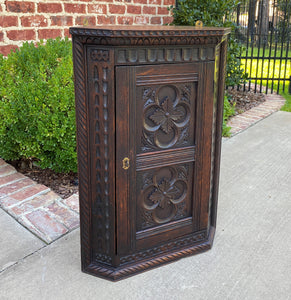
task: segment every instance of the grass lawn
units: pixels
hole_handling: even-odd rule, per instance
[[[286,49],[282,49],[281,47],[277,47],[277,49],[275,49],[273,45],[272,49],[268,48],[263,49],[262,46],[259,50],[257,47],[253,47],[253,49],[250,45],[247,50],[245,47],[245,51],[243,51],[241,56],[243,57],[247,55],[248,56],[258,57],[262,58],[275,57],[277,58],[284,57],[282,58],[287,57],[286,52],[287,52]],[[289,50],[288,52],[288,56],[290,59],[291,55],[291,50]],[[282,54],[281,52],[282,50]]]
[[[264,49],[253,48],[254,49],[248,48],[248,56],[259,57],[263,57],[258,59],[252,59],[252,61],[249,59],[241,59],[242,66],[248,74],[249,78],[259,77],[268,78],[284,78],[288,79],[291,75],[291,59],[283,59],[281,64],[279,58],[282,57],[291,57],[291,51],[288,51],[288,56],[286,55],[286,51],[281,53],[281,49],[274,50],[270,51],[269,49],[262,50]],[[283,111],[291,112],[291,95],[288,94],[289,80],[285,81],[285,88],[283,92],[283,81],[274,80],[272,87],[272,80],[257,80],[257,84],[259,87],[262,82],[262,86],[268,86],[268,92],[271,93],[271,87],[275,91],[277,91],[279,83],[279,94],[283,96],[287,101],[281,109]],[[230,127],[227,126],[227,119],[234,113],[234,108],[230,106],[229,102],[225,98],[224,110],[223,136],[230,137]],[[275,57],[275,59],[268,59],[269,55],[271,57]],[[241,55],[246,57],[246,51]],[[251,80],[251,82],[255,83],[255,80]]]
[[[284,105],[281,109],[283,111],[291,112],[291,94],[288,94],[288,91],[284,91],[286,92],[282,92],[281,94],[286,100],[286,101]]]

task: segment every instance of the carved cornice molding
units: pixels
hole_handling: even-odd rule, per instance
[[[70,28],[70,32],[74,37],[79,39],[83,43],[90,43],[100,45],[107,45],[120,46],[127,45],[136,46],[165,45],[207,45],[211,44],[214,45],[220,43],[226,32],[226,29],[201,29],[185,30],[181,29],[179,30],[175,29],[163,30],[124,30],[96,28],[78,28],[74,27]]]
[[[124,29],[126,30],[116,29],[111,29],[100,27],[91,28],[77,27],[71,27],[69,32],[73,35],[77,35],[103,37],[128,37],[132,38],[139,37],[169,37],[167,36],[175,37],[212,36],[221,36],[229,32],[224,28],[207,28],[207,27],[200,29],[186,29],[186,27],[176,27],[168,26],[169,30],[156,30],[152,29],[148,26],[149,29],[143,30],[138,30],[130,29],[132,30]]]

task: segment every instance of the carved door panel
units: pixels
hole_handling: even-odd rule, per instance
[[[117,163],[116,168],[117,244],[118,254],[128,253],[131,248],[135,251],[154,246],[175,238],[201,232],[208,228],[209,197],[210,193],[209,188],[211,161],[213,98],[213,73],[214,63],[201,63],[149,66],[116,67],[116,142],[117,148],[116,155]]]

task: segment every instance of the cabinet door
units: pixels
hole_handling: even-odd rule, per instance
[[[116,67],[116,192],[117,224],[117,250],[120,255],[133,251],[149,248],[180,237],[207,230],[208,226],[210,188],[213,105],[213,82],[214,62],[208,63],[195,63],[171,65],[139,66]]]

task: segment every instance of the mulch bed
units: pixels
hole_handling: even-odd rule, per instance
[[[230,95],[232,99],[230,101],[231,104],[234,105],[235,111],[235,115],[241,114],[242,113],[260,104],[265,101],[265,94],[259,93],[255,93],[253,89],[249,91],[239,91],[235,88],[233,89],[228,89],[227,91],[229,95]]]
[[[72,172],[68,174],[62,173],[56,173],[52,170],[48,169],[43,170],[34,165],[30,162],[22,161],[14,161],[8,163],[12,164],[17,170],[17,171],[27,176],[38,183],[45,185],[58,194],[63,198],[67,198],[78,191],[78,183],[77,174]],[[260,104],[265,101],[265,94],[256,93],[252,90],[248,91],[237,91],[237,89],[228,89],[228,93],[231,95],[232,99],[230,101],[232,105],[235,105],[235,111],[236,115],[248,110]]]
[[[42,184],[48,187],[64,199],[69,197],[78,191],[78,175],[72,172],[68,173],[57,173],[50,169],[45,169],[43,170],[29,162],[25,161],[10,161],[9,163],[15,167],[17,171],[21,173],[35,181],[40,184]]]

